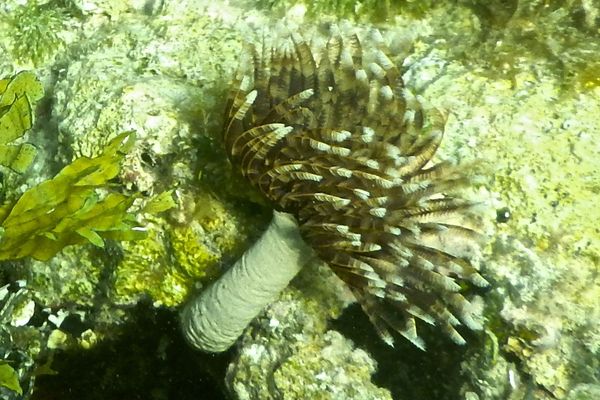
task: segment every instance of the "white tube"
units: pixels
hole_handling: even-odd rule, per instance
[[[257,242],[231,267],[213,284],[201,293],[184,308],[181,315],[181,320],[184,336],[193,347],[208,352],[219,352],[227,350],[237,339],[250,322],[270,303],[275,299],[313,254],[312,249],[306,245],[300,236],[296,222],[291,215],[275,211],[270,225]]]

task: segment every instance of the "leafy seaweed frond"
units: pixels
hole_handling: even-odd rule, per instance
[[[112,191],[110,181],[118,175],[124,155],[132,148],[135,138],[134,134],[127,132],[119,135],[109,143],[102,154],[94,158],[80,157],[65,167],[52,179],[44,182],[28,190],[15,202],[0,207],[0,260],[15,259],[30,256],[39,260],[48,260],[65,246],[88,242],[101,247],[105,244],[103,239],[131,240],[142,239],[146,233],[136,222],[134,215],[128,211],[136,198]]]
[[[24,394],[20,385],[18,375],[16,371],[4,360],[0,360],[0,386],[4,387],[20,395]]]
[[[34,74],[28,71],[23,71],[10,78],[0,80],[0,164],[8,167],[16,172],[23,173],[33,161],[37,152],[35,146],[29,143],[16,144],[12,143],[23,136],[25,132],[31,128],[33,121],[33,106],[43,95],[43,87]]]

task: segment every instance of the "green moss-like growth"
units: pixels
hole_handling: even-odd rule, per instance
[[[14,76],[0,81],[0,164],[8,167],[17,172],[22,173],[29,167],[36,155],[36,150],[34,146],[28,143],[17,144],[11,143],[23,136],[25,132],[31,128],[33,120],[32,111],[33,106],[43,95],[43,87],[32,72],[24,71]]]
[[[145,232],[136,229],[135,217],[127,212],[135,198],[110,191],[109,181],[118,174],[123,157],[133,144],[134,136],[129,133],[123,133],[112,140],[100,156],[93,158],[81,157],[62,169],[56,177],[28,190],[15,202],[0,207],[0,224],[2,231],[0,242],[0,260],[16,259],[28,256],[41,260],[47,260],[67,245],[90,242],[97,246],[103,247],[103,238],[130,240],[142,238]]]
[[[181,298],[181,288],[167,272],[167,266],[171,265],[162,233],[164,226],[164,221],[147,222],[147,237],[139,241],[123,243],[123,258],[119,263],[115,275],[114,292],[114,302],[118,304],[135,304],[142,295],[147,295],[157,304],[173,305],[177,303],[173,298]]]
[[[388,21],[397,15],[404,14],[408,14],[415,17],[421,17],[436,3],[428,0],[326,0],[304,1],[274,0],[258,0],[258,7],[264,8],[274,12],[284,13],[294,5],[303,4],[306,8],[307,14],[312,17],[321,17],[324,15],[331,15],[340,18],[347,18],[359,21],[381,22]]]
[[[133,304],[144,294],[148,295],[154,303],[170,307],[179,305],[194,289],[197,282],[207,283],[217,275],[221,265],[226,265],[246,249],[254,226],[261,226],[255,220],[233,211],[231,207],[202,191],[187,193],[178,189],[179,209],[173,210],[174,214],[185,213],[182,223],[172,224],[161,218],[154,218],[146,224],[148,235],[144,240],[123,243],[124,255],[115,272],[115,301],[120,304]],[[258,221],[262,216],[254,216]]]
[[[40,5],[35,1],[30,1],[27,5],[19,7],[16,11],[8,15],[6,19],[11,30],[10,34],[12,38],[10,52],[14,59],[20,63],[38,66],[54,57],[57,52],[64,47],[65,43],[59,32],[64,31],[65,21],[69,11],[66,7],[68,2],[61,0],[52,0]]]
[[[222,256],[217,249],[213,249],[202,242],[202,229],[197,223],[169,228],[167,238],[162,232],[166,229],[163,220],[148,225],[148,237],[143,240],[124,244],[124,258],[117,268],[115,287],[115,294],[116,302],[123,304],[135,303],[142,293],[148,295],[154,303],[170,307],[178,305],[185,299],[193,285],[198,279],[206,280],[209,276],[214,276]]]

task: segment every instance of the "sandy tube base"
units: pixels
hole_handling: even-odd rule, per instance
[[[184,308],[181,315],[182,328],[187,341],[195,348],[209,352],[219,352],[227,350],[237,339],[253,318],[257,316],[264,307],[276,299],[281,292],[314,253],[304,242],[300,236],[296,222],[291,215],[274,211],[274,217],[267,229],[260,238],[228,271]]]

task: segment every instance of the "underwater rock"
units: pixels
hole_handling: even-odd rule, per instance
[[[7,400],[20,399],[22,395],[28,396],[32,393],[36,366],[35,360],[45,347],[43,329],[37,329],[28,325],[35,312],[34,293],[25,287],[25,282],[20,281],[13,284],[0,287],[0,397]]]
[[[597,323],[600,313],[600,281],[597,276],[597,261],[600,257],[597,223],[600,218],[596,204],[600,168],[595,160],[599,147],[591,138],[600,130],[600,117],[588,111],[600,107],[600,92],[597,88],[571,95],[552,60],[539,57],[519,64],[512,78],[499,73],[495,77],[473,65],[466,66],[447,57],[452,43],[439,42],[416,52],[408,80],[413,85],[424,88],[421,95],[438,107],[450,110],[445,145],[440,148],[440,156],[469,161],[475,157],[490,163],[490,172],[494,177],[488,188],[491,208],[509,210],[508,216],[487,227],[492,241],[486,252],[483,273],[492,283],[492,290],[483,297],[489,329],[497,339],[498,355],[502,359],[516,357],[520,362],[506,370],[507,392],[519,399],[529,395],[540,399],[563,398],[574,385],[599,382],[600,327]],[[468,358],[463,366],[467,375],[482,377],[484,371],[470,370],[473,366]],[[484,385],[474,391],[481,398],[504,398],[502,392],[490,397]],[[428,82],[421,79],[426,75],[435,77]],[[438,70],[437,75],[419,73]],[[498,365],[490,364],[490,372]],[[497,220],[491,214],[488,221]]]
[[[132,17],[129,24],[106,24],[81,45],[81,53],[60,74],[54,90],[55,105],[51,111],[58,124],[60,143],[57,161],[63,163],[78,155],[96,155],[117,132],[133,130],[136,134],[136,146],[126,158],[120,179],[127,189],[149,196],[177,187],[173,193],[177,206],[163,218],[144,216],[150,235],[143,241],[125,244],[121,263],[113,267],[115,276],[112,281],[114,301],[119,304],[132,304],[146,292],[159,305],[175,305],[181,302],[198,279],[216,272],[224,254],[228,254],[244,243],[253,226],[249,221],[256,218],[233,209],[231,204],[212,194],[215,189],[198,182],[198,174],[209,161],[201,156],[212,150],[197,147],[209,143],[200,139],[221,124],[220,107],[227,82],[220,78],[232,66],[240,43],[238,36],[207,17],[198,21],[193,13],[178,15],[179,25],[157,17],[150,23],[142,16]],[[222,48],[215,57],[209,56],[215,48]],[[224,178],[212,178],[221,185]]]
[[[594,400],[600,398],[600,385],[593,385],[583,384],[577,386],[571,390],[565,399],[568,400]]]
[[[338,316],[342,309],[353,300],[351,294],[331,271],[319,262],[313,262],[306,266],[276,302],[272,303],[250,326],[240,340],[236,357],[229,366],[226,381],[230,393],[238,400],[265,399],[304,399],[311,398],[334,399],[391,399],[389,392],[371,383],[371,375],[375,372],[376,363],[365,351],[355,348],[350,340],[343,338],[340,333],[327,329],[327,320]]]
[[[600,171],[597,163],[599,118],[600,93],[597,38],[598,8],[592,1],[540,2],[516,1],[514,11],[500,2],[467,1],[442,3],[417,11],[425,3],[401,2],[412,9],[383,23],[390,35],[399,30],[394,49],[408,54],[403,78],[424,102],[448,112],[445,138],[437,154],[439,160],[466,162],[481,159],[493,165],[490,185],[472,198],[490,198],[491,208],[486,231],[493,238],[482,263],[483,275],[493,287],[481,296],[487,321],[483,336],[471,339],[459,365],[463,381],[443,400],[458,398],[494,400],[549,399],[590,400],[598,397],[600,346],[600,283],[596,272],[600,256],[598,192]],[[239,255],[251,235],[266,223],[260,207],[248,208],[249,192],[223,171],[224,156],[209,138],[220,130],[226,92],[241,51],[241,38],[270,26],[257,9],[242,10],[224,2],[184,1],[155,1],[149,9],[135,2],[97,1],[74,1],[81,11],[84,3],[95,5],[81,20],[70,15],[57,26],[56,41],[51,34],[49,51],[36,62],[51,79],[42,125],[28,139],[54,158],[56,148],[54,122],[60,134],[55,170],[79,154],[98,154],[111,137],[132,128],[138,133],[139,146],[122,177],[130,189],[155,194],[177,186],[178,207],[166,216],[148,220],[149,241],[110,247],[101,255],[93,248],[71,248],[45,264],[38,261],[4,268],[7,278],[28,277],[37,302],[60,310],[86,308],[101,303],[95,321],[114,323],[126,318],[127,310],[115,310],[112,304],[131,305],[148,294],[156,305],[177,306],[194,287],[196,278],[204,282]],[[289,290],[246,330],[227,377],[229,391],[240,399],[275,395],[272,384],[291,396],[316,396],[321,389],[344,398],[390,398],[390,393],[370,383],[377,362],[327,326],[326,318],[336,318],[349,299],[339,302],[333,293],[339,282],[322,290],[326,295],[314,296],[315,280],[298,277]],[[38,328],[27,325],[19,327],[29,369],[44,337]],[[0,28],[11,33],[5,14],[22,4],[22,0],[3,3]],[[0,37],[0,46],[13,56],[15,34]],[[11,75],[20,64],[0,59],[0,71]],[[221,194],[239,191],[237,200],[223,201]],[[444,378],[417,371],[433,384]],[[303,18],[319,30],[309,11]],[[401,399],[403,387],[395,387],[392,395]],[[430,351],[426,356],[436,362],[441,356]],[[177,222],[176,228],[166,222],[167,217]],[[3,349],[12,345],[2,336]],[[503,210],[501,219],[496,221],[496,210]],[[415,382],[401,382],[405,389]],[[42,0],[27,4],[52,3]]]

